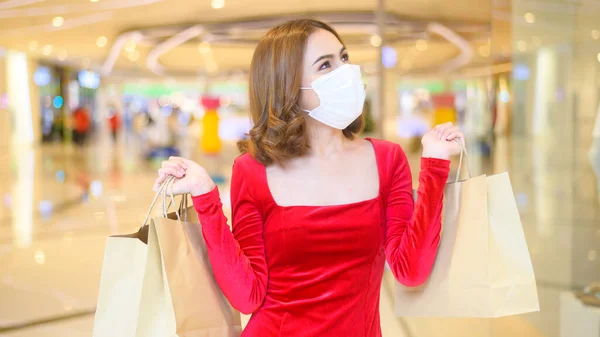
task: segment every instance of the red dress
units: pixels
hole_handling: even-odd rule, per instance
[[[380,182],[380,192],[377,198],[354,203],[330,206],[280,206],[275,203],[268,187],[265,167],[247,154],[241,156],[234,162],[231,186],[231,195],[233,223],[231,232],[224,216],[218,190],[193,198],[194,204],[199,216],[210,259],[217,282],[233,306],[242,312],[253,314],[241,336],[247,337],[344,336],[368,337],[381,336],[379,312],[379,296],[386,259],[398,281],[409,286],[416,286],[426,281],[434,263],[440,238],[443,190],[449,173],[449,161],[437,159],[422,159],[417,204],[413,203],[411,171],[406,157],[399,145],[381,140],[370,140],[375,150]]]

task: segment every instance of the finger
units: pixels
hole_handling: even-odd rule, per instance
[[[432,129],[432,133],[435,134],[438,139],[440,139],[441,135],[441,131],[442,129],[441,125],[437,125]]]
[[[459,127],[455,125],[452,125],[446,129],[446,136],[450,134],[450,133],[457,132],[462,132],[460,128]]]
[[[162,182],[166,179],[166,175],[161,174],[160,173],[158,177],[155,181],[155,185],[159,185],[163,183]]]
[[[446,135],[447,137],[447,131],[452,127],[450,126],[445,124],[441,124],[443,125],[440,125],[438,133],[438,138],[441,140],[445,139]]]
[[[170,161],[163,161],[161,167],[177,167],[183,170],[185,170],[185,169],[182,164],[179,163],[179,162],[172,160],[174,161],[168,160]]]
[[[171,175],[177,178],[181,178],[186,174],[182,173],[181,172],[181,171],[171,167],[165,167],[167,168],[162,168],[158,170],[159,174],[166,175],[166,176]]]
[[[446,140],[451,133],[455,132],[459,132],[458,128],[454,127],[455,126],[451,126],[444,129],[444,130],[442,134],[442,139]]]
[[[183,177],[184,175],[181,171],[175,168],[170,167],[167,167],[159,169],[158,173],[162,175],[168,176],[170,175],[179,178]]]
[[[448,122],[446,123],[438,124],[433,128],[435,129],[442,130],[440,129],[445,129],[449,127],[452,127],[453,125],[453,123],[452,122]]]
[[[181,174],[185,174],[186,170],[186,169],[181,166],[181,165],[177,163],[165,162],[167,163],[163,164],[162,168],[171,168],[177,170]]]
[[[175,156],[171,156],[169,159],[169,161],[175,162],[180,164],[181,165],[186,169],[187,169],[187,166],[184,158]]]
[[[192,165],[197,165],[197,163],[193,161],[188,159],[182,158],[182,162],[186,165],[186,168],[190,167]]]
[[[166,175],[162,175],[162,173],[155,181],[153,185],[153,191],[157,193],[161,185],[165,180],[166,179]]]
[[[153,184],[152,190],[155,192],[158,192],[160,186],[162,181],[160,181],[161,177],[157,178]]]
[[[451,131],[446,137],[445,139],[449,141],[453,140],[457,138],[461,138],[462,137],[462,133],[459,131]]]

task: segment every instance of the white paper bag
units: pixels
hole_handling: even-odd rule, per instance
[[[395,306],[397,316],[445,317],[498,317],[539,311],[536,283],[532,265],[510,181],[507,172],[489,177],[484,175],[446,185],[442,235],[436,261],[428,281],[420,287],[410,288],[397,284],[395,291]]]

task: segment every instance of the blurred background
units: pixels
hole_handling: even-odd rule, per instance
[[[466,132],[472,174],[510,173],[538,283],[541,312],[499,319],[399,318],[393,314],[393,278],[386,273],[381,298],[381,312],[384,336],[415,337],[541,336],[546,337],[600,337],[600,308],[578,299],[574,293],[600,279],[600,0],[591,0],[331,0],[1,0],[0,5],[0,337],[91,336],[105,240],[108,235],[135,231],[141,223],[154,194],[151,189],[158,162],[172,154],[190,157],[204,165],[220,185],[227,213],[229,208],[228,187],[232,161],[238,154],[235,144],[252,126],[248,116],[248,70],[254,47],[269,28],[289,19],[310,17],[329,22],[341,33],[354,63],[360,64],[367,87],[367,135],[399,142],[409,155],[414,178],[419,170],[420,136],[433,125],[452,120]]]

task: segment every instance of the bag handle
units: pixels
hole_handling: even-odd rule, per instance
[[[168,183],[168,184],[163,192],[163,215],[165,218],[168,217],[168,211],[172,205],[176,204],[175,197],[173,190],[174,184],[180,179],[173,177]],[[178,206],[175,210],[176,215],[178,220],[186,222],[188,221],[187,211],[188,205],[188,193],[182,194],[182,198]],[[166,205],[166,196],[167,192],[169,194],[170,200],[168,205]]]
[[[183,217],[183,222],[187,222],[188,220],[188,215],[186,209],[187,211],[188,205],[188,194],[183,194],[182,197],[182,199],[179,205],[179,212],[181,217]]]
[[[165,181],[166,187],[162,192],[163,200],[163,217],[166,218],[168,217],[168,211],[172,205],[176,204],[174,195],[173,191],[173,187],[174,185],[178,180],[177,178],[173,176],[169,176],[170,179],[169,179]],[[176,209],[175,212],[178,220],[181,221],[179,209]],[[167,193],[169,194],[170,198],[169,204],[167,206]]]
[[[471,178],[471,173],[468,161],[467,154],[466,150],[462,142],[459,138],[455,138],[454,141],[458,143],[461,150],[460,155],[459,164],[456,175],[455,182],[456,183],[458,182],[462,166],[463,161],[463,157],[467,168],[468,178]]]
[[[169,181],[173,178],[172,176],[168,176],[163,184],[161,184],[159,189],[155,195],[155,196],[151,204],[147,213],[144,221],[141,226],[142,227],[143,227],[147,224],[153,209],[157,202],[159,197],[164,194]]]
[[[168,176],[163,183],[162,183],[153,200],[146,215],[145,219],[141,227],[143,227],[147,224],[153,209],[157,202],[160,196],[162,199],[162,209],[163,217],[167,218],[167,213],[171,206],[172,205],[176,204],[174,195],[173,190],[173,185],[179,180],[173,176]],[[183,198],[178,209],[175,210],[176,215],[178,220],[181,221],[181,215],[184,214],[186,218],[182,221],[187,221],[187,212],[183,212],[186,208],[187,210],[188,200],[187,194],[185,194],[181,197]],[[170,198],[169,204],[167,206],[167,194]]]

